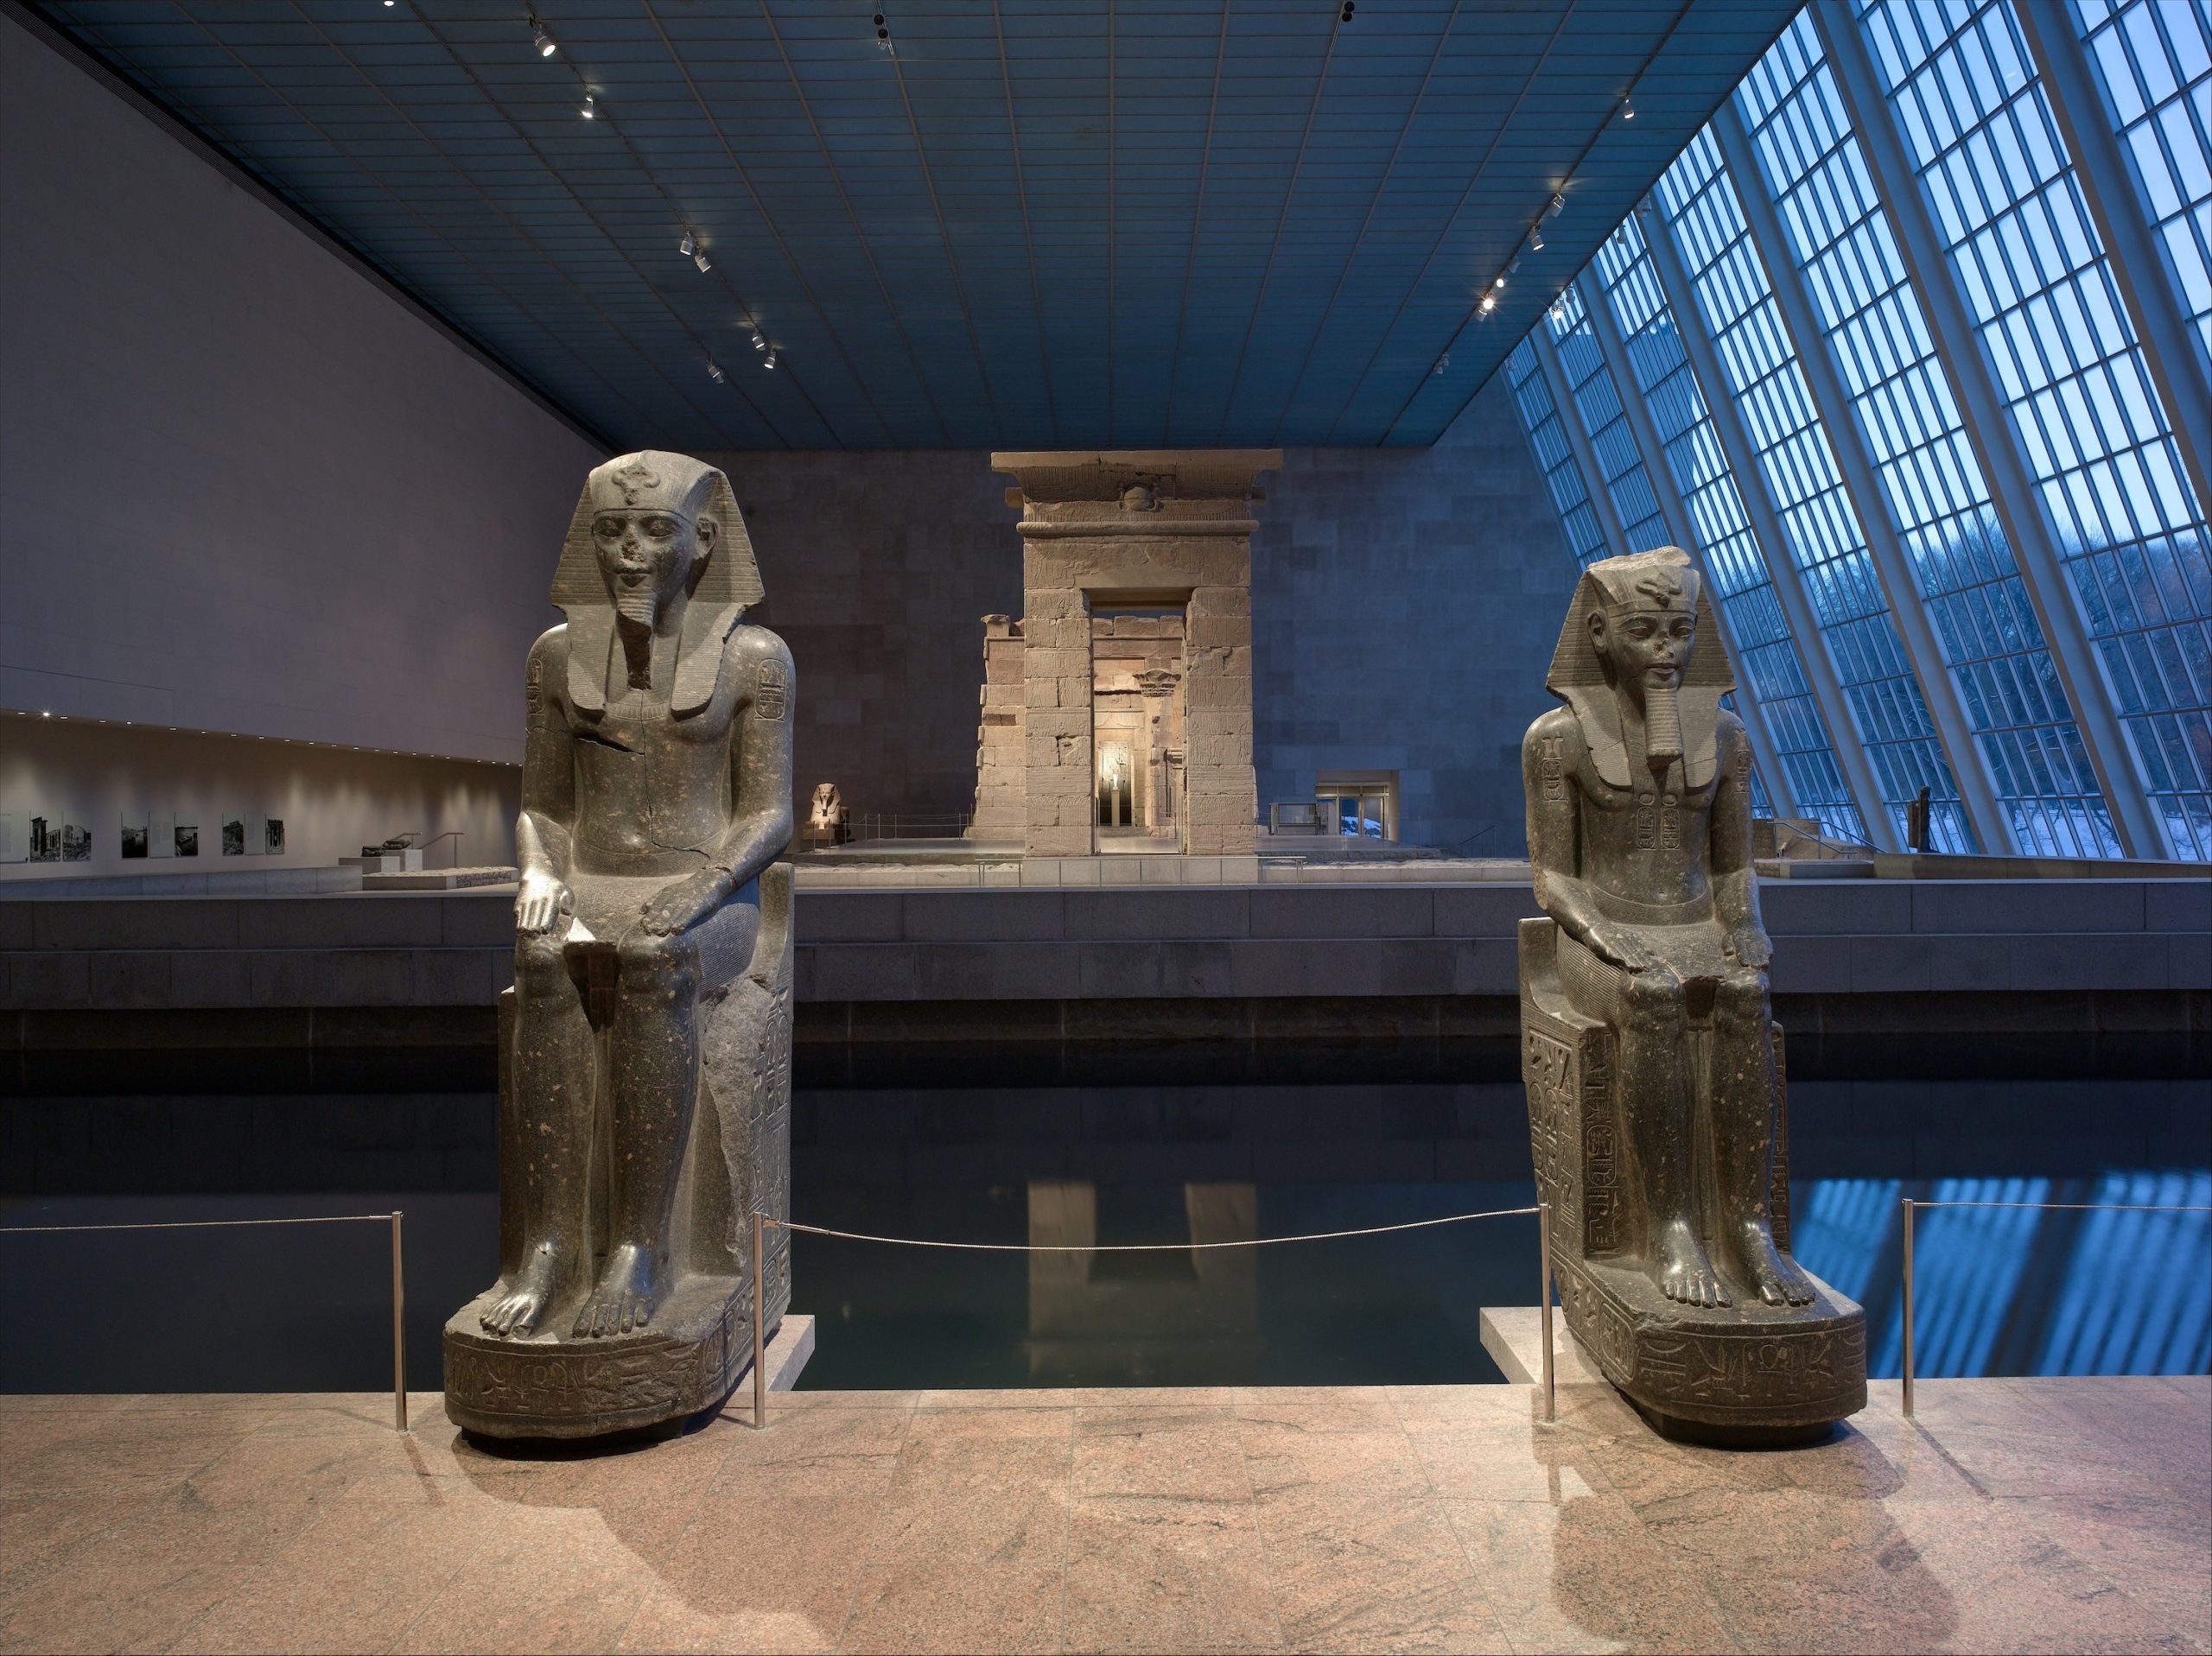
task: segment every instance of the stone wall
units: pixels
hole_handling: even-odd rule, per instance
[[[1255,748],[1261,813],[1271,801],[1311,799],[1317,772],[1391,771],[1398,775],[1402,840],[1465,850],[1469,855],[1520,855],[1524,848],[1518,743],[1529,720],[1554,704],[1542,683],[1577,574],[1500,375],[1431,449],[1289,449],[1255,513],[1262,526],[1253,540]]]

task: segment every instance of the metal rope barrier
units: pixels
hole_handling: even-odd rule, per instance
[[[1914,1413],[1915,1317],[1915,1216],[1919,1208],[1972,1208],[2079,1211],[2211,1213],[2212,1206],[2198,1205],[2011,1202],[1967,1200],[1921,1200],[1906,1197],[1902,1200],[1902,1358],[1901,1412],[1910,1418]]]
[[[0,1234],[61,1234],[362,1222],[389,1224],[391,1237],[394,1412],[396,1430],[404,1433],[409,1430],[405,1383],[405,1364],[403,1211],[384,1214],[170,1221],[42,1226],[0,1225]]]
[[[765,1232],[771,1227],[791,1232],[887,1245],[962,1251],[1014,1253],[1188,1252],[1207,1249],[1248,1247],[1346,1239],[1415,1230],[1486,1218],[1535,1215],[1539,1218],[1541,1268],[1540,1314],[1547,1420],[1555,1419],[1555,1389],[1551,1305],[1552,1294],[1548,1202],[1465,1214],[1385,1225],[1290,1236],[1198,1242],[1112,1245],[984,1243],[892,1237],[797,1223],[757,1213],[753,1215],[753,1428],[765,1429]]]

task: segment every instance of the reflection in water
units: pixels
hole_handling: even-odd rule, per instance
[[[1810,1269],[1868,1307],[1870,1374],[1894,1378],[1901,1370],[1902,1196],[1930,1202],[2085,1204],[2091,1209],[1976,1206],[1934,1207],[1916,1218],[1916,1373],[1923,1376],[2203,1373],[2212,1370],[2212,1213],[2126,1211],[2127,1208],[2202,1208],[2212,1204],[2212,1171],[2114,1172],[2088,1179],[1821,1180],[1797,1186],[1795,1253]]]
[[[1033,1247],[1084,1250],[1036,1252],[1028,1255],[1029,1373],[1033,1383],[1047,1386],[1247,1382],[1258,1379],[1259,1327],[1257,1249],[1218,1247],[1140,1253],[1090,1252],[1098,1241],[1098,1186],[1092,1181],[1033,1180],[1028,1183],[1028,1240]],[[1189,1243],[1198,1244],[1249,1240],[1256,1236],[1257,1193],[1251,1184],[1187,1183],[1182,1188]]]

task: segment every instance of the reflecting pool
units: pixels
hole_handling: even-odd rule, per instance
[[[1539,1268],[1533,1218],[1516,1215],[1330,1241],[1228,1249],[1188,1246],[1356,1229],[1528,1205],[1535,1199],[1518,1087],[1484,1084],[803,1090],[794,1100],[794,1218],[835,1229],[937,1240],[1055,1245],[1055,1253],[926,1250],[803,1234],[795,1239],[796,1308],[819,1319],[807,1387],[1482,1382],[1502,1379],[1478,1338],[1481,1307],[1530,1304]],[[35,1391],[377,1389],[390,1378],[388,1229],[373,1224],[42,1235],[27,1227],[405,1211],[410,1384],[436,1386],[442,1319],[492,1278],[497,1247],[492,1096],[459,1091],[47,1097],[0,1100],[0,1226],[18,1334],[0,1345],[0,1390]],[[2212,1205],[2204,1083],[2183,1082],[1808,1082],[1792,1086],[1796,1252],[1807,1266],[1868,1308],[1872,1373],[1893,1376],[1899,1362],[1900,1198],[1958,1203],[2085,1203],[2100,1209],[1936,1207],[1918,1218],[1918,1371],[1924,1375],[2206,1372],[2212,1367],[2212,1214],[2123,1210]],[[1154,1253],[1097,1251],[1128,1242],[1173,1245]]]

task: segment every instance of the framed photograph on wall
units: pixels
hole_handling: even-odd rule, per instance
[[[234,808],[224,808],[220,814],[220,854],[226,857],[241,856],[246,853],[245,825],[243,812]]]
[[[196,823],[179,820],[174,823],[174,854],[178,858],[198,857],[199,853],[199,830]]]
[[[0,865],[27,861],[25,837],[27,812],[0,810]]]
[[[282,857],[285,852],[285,828],[283,818],[270,817],[265,820],[264,843],[265,854]]]
[[[175,815],[173,811],[155,811],[149,814],[147,856],[156,859],[168,859],[175,855]]]
[[[90,811],[83,807],[65,807],[60,833],[60,860],[67,862],[88,862],[92,860],[93,835]]]
[[[124,860],[143,860],[148,856],[149,827],[149,815],[145,810],[124,811],[121,817],[120,854]]]
[[[27,861],[44,863],[57,862],[60,860],[62,831],[60,817],[50,813],[35,810],[29,813],[26,834]]]

